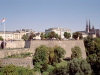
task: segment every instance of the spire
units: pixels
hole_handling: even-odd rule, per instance
[[[89,30],[88,21],[86,19],[86,31],[88,34]]]
[[[92,29],[94,29],[94,26],[92,26]]]
[[[89,33],[91,31],[91,27],[90,20],[89,18]]]
[[[86,26],[88,26],[88,21],[86,19]]]

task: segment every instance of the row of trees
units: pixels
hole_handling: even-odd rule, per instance
[[[42,33],[40,37],[41,37],[42,41],[44,39],[56,39],[61,40],[61,36],[60,36],[53,31],[51,32],[50,32],[46,34],[44,34]],[[80,39],[82,39],[83,38],[81,33],[77,32],[73,33],[73,36],[72,36],[75,40]],[[71,34],[67,32],[64,32],[64,36],[67,40],[68,39],[71,37]]]
[[[46,39],[54,39],[61,40],[61,36],[60,36],[54,32],[52,32],[54,31],[50,32],[46,34],[41,33],[40,38],[41,36],[41,40]],[[33,37],[37,36],[33,33],[29,33],[31,34],[24,34],[22,37],[23,40],[26,41],[28,40],[29,41],[33,39]],[[82,34],[78,32],[73,33],[73,36],[72,37],[75,39],[79,39],[77,38],[82,39]],[[65,31],[64,36],[67,40],[68,39],[72,36],[71,35],[70,33],[66,32]],[[0,35],[0,40],[3,41],[3,39]]]
[[[33,62],[35,71],[37,71],[41,73],[43,75],[91,75],[92,71],[90,66],[88,62],[84,59],[82,59],[82,55],[81,50],[78,46],[74,46],[76,47],[72,48],[72,52],[70,61],[66,61],[64,60],[65,50],[59,46],[56,46],[52,48],[53,47],[47,47],[43,45],[37,48],[35,53],[33,57]]]

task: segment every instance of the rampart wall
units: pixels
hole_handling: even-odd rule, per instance
[[[60,46],[65,49],[66,53],[65,57],[70,57],[72,52],[71,53],[71,48],[73,48],[75,46],[79,46],[81,49],[82,53],[82,57],[85,58],[86,58],[86,54],[84,45],[83,40],[68,40],[64,41],[50,40],[34,40],[30,42],[28,40],[27,42],[21,41],[16,41],[8,42],[7,44],[7,48],[23,48],[21,49],[16,49],[10,50],[4,49],[6,50],[0,50],[0,58],[2,58],[6,56],[12,55],[13,54],[17,54],[25,52],[30,52],[34,53],[36,48],[40,46],[41,45],[45,45],[49,47],[53,47],[57,45],[58,46]],[[24,48],[26,47],[31,47],[29,48]]]
[[[34,53],[35,51],[35,49],[41,45],[45,45],[49,47],[60,46],[65,49],[66,53],[65,57],[71,57],[71,52],[72,54],[71,49],[72,48],[76,46],[79,46],[81,49],[82,53],[82,57],[85,58],[86,58],[86,54],[83,40],[68,40],[64,41],[52,40],[33,40],[35,41],[31,41],[30,49],[32,52],[32,49]]]

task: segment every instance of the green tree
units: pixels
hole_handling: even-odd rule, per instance
[[[76,46],[70,50],[72,51],[71,57],[72,59],[75,58],[82,58],[82,55],[80,47]]]
[[[48,57],[49,53],[48,55],[49,51],[48,53],[48,47],[47,47],[43,45],[37,48],[36,49],[33,59],[34,68],[37,70],[42,72],[46,70],[47,69],[47,65],[49,60],[48,59],[49,55]]]
[[[74,58],[76,59],[71,60],[68,65],[69,67],[69,75],[91,75],[92,73],[92,71],[90,66],[87,62],[87,61],[82,59],[78,59]]]
[[[71,34],[67,32],[64,32],[64,36],[67,40],[68,39],[71,37]]]
[[[50,32],[45,34],[45,38],[48,39],[55,39],[53,38],[58,39],[59,39],[58,33],[57,35],[54,31],[52,31]]]
[[[3,39],[1,35],[0,37],[0,41],[3,41]]]
[[[73,33],[73,36],[72,36],[75,40],[79,38],[80,39],[82,39],[83,38],[81,33],[77,32]]]
[[[28,36],[28,39],[29,41],[33,39],[33,37],[37,36],[33,33],[29,33],[31,34]]]
[[[27,41],[29,37],[26,33],[26,36],[25,33],[22,37],[23,40],[26,41]]]
[[[67,62],[66,61],[62,61],[62,62],[56,64],[54,70],[49,74],[52,75],[69,75],[68,70]]]
[[[44,38],[45,40],[45,36],[42,32],[40,36],[42,41]]]
[[[64,57],[65,53],[66,53],[64,49],[59,46],[55,46],[54,49],[54,61],[57,63],[61,62],[61,61]]]
[[[91,67],[93,70],[93,74],[96,75],[100,75],[100,38],[95,38],[95,39],[91,37],[87,37],[84,41],[84,43],[86,48],[87,60],[89,64],[90,62]]]

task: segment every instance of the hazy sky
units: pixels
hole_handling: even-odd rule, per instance
[[[91,24],[95,26],[95,28],[99,28],[100,30],[100,0],[0,0],[0,18],[1,20],[4,16],[6,19],[6,30],[12,30],[21,29],[23,28],[32,29],[36,31],[43,31],[48,28],[55,27],[59,27],[71,29],[73,31],[80,30],[84,30],[85,28],[87,18],[91,20]],[[3,30],[3,26],[1,24],[0,26],[0,30]]]

